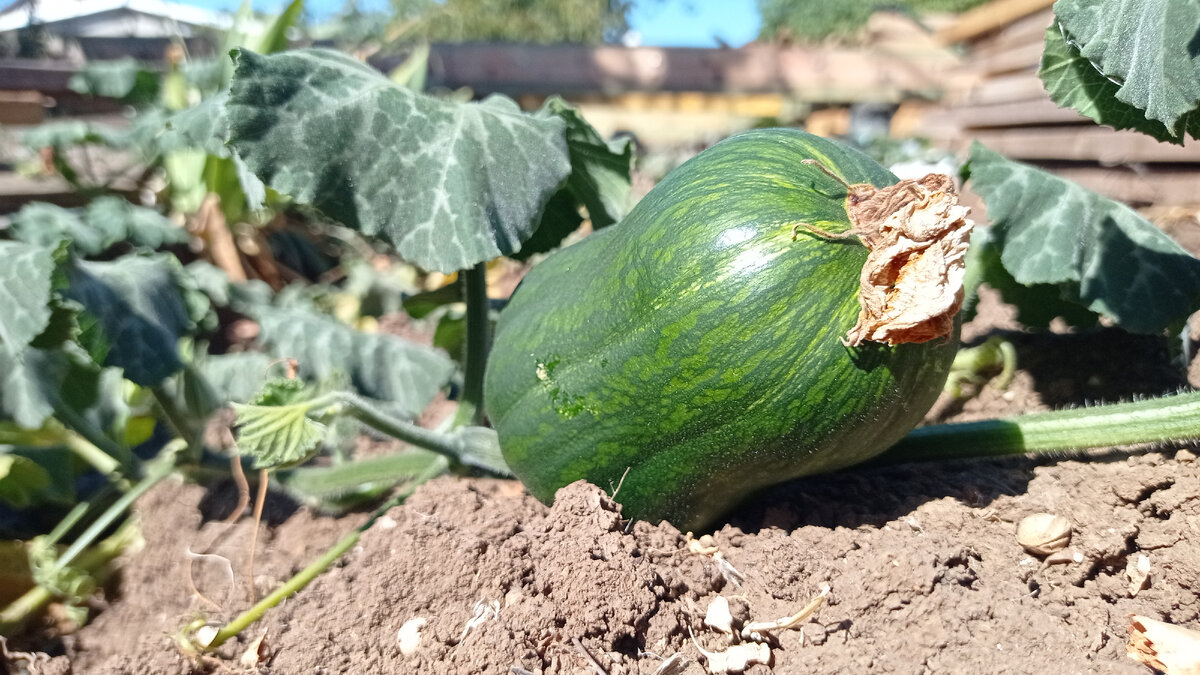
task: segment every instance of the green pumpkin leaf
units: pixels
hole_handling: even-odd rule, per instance
[[[1200,261],[1127,206],[1095,194],[1074,183],[1004,157],[975,142],[969,158],[971,187],[983,197],[992,223],[991,236],[1004,269],[1021,285],[1051,284],[1058,288],[1061,297],[1106,317],[1127,330],[1154,334],[1178,323],[1200,307]]]
[[[566,139],[572,168],[566,187],[587,209],[594,228],[599,229],[618,222],[626,213],[634,160],[634,148],[630,138],[621,138],[610,141],[606,140],[571,106],[558,97],[551,97],[540,112],[562,118],[566,124]]]
[[[118,241],[124,241],[138,247],[157,249],[166,246],[188,243],[188,236],[186,230],[174,224],[165,216],[155,210],[135,205],[122,198],[113,196],[105,196],[93,200],[88,206],[85,212],[85,221],[94,228],[114,227],[119,229]]]
[[[1161,141],[1183,144],[1182,132],[1178,136],[1162,122],[1147,118],[1145,111],[1118,99],[1119,84],[1106,77],[1065,40],[1058,24],[1047,29],[1043,54],[1039,74],[1052,100],[1060,106],[1073,108],[1098,123],[1111,126],[1118,130],[1133,129]],[[1200,115],[1188,113],[1181,120],[1182,130],[1195,138],[1200,134]]]
[[[122,59],[103,61],[89,61],[69,79],[68,88],[75,92],[91,96],[117,99],[131,105],[143,105],[156,102],[159,92],[159,75],[131,58],[127,57]]]
[[[35,429],[40,427],[46,419],[52,415],[66,369],[65,359],[60,353],[28,349],[18,355],[0,347],[0,406],[5,414],[24,429]]]
[[[258,352],[239,352],[219,355],[207,355],[196,359],[195,369],[211,389],[215,399],[220,402],[247,402],[259,391],[267,381],[270,367],[276,360],[268,355]]]
[[[1162,123],[1175,143],[1181,142],[1186,132],[1196,138],[1197,124],[1193,118],[1200,98],[1200,54],[1194,49],[1195,35],[1200,22],[1200,3],[1195,0],[1125,0],[1099,3],[1092,0],[1058,0],[1053,7],[1063,35],[1079,57],[1091,63],[1096,71],[1116,84],[1115,100],[1144,112],[1146,119]]]
[[[128,379],[141,386],[154,386],[181,368],[177,345],[178,339],[194,327],[175,276],[177,263],[168,256],[145,257],[127,256],[116,261],[98,262],[79,261],[68,268],[69,286],[64,295],[82,304],[93,323],[84,326],[80,341],[94,353],[104,353],[104,365],[123,368]]]
[[[570,170],[562,120],[556,117],[526,115],[509,99],[493,96],[480,103],[456,103],[425,96],[396,85],[370,67],[347,56],[324,50],[298,50],[267,57],[243,50],[236,53],[236,71],[227,108],[231,145],[249,168],[267,184],[353,228],[386,238],[404,258],[427,269],[451,272],[517,250],[533,232],[550,197],[557,191]]]
[[[325,438],[327,427],[309,418],[310,402],[304,401],[285,405],[266,405],[232,404],[237,416],[236,427],[239,431],[237,444],[239,452],[244,456],[253,457],[255,469],[275,468],[297,464],[311,457]]]
[[[301,309],[258,308],[253,313],[260,323],[260,339],[270,353],[278,357],[298,359],[300,376],[306,379],[324,380],[340,373],[348,376],[354,388],[365,396],[392,403],[397,414],[414,417],[429,404],[433,397],[449,380],[454,370],[453,362],[439,351],[390,335],[359,332],[331,318]]]
[[[226,145],[228,124],[225,112],[228,96],[227,91],[205,99],[196,105],[173,114],[167,120],[166,127],[160,140],[160,147],[167,152],[188,148],[203,149],[205,153],[222,158],[230,157],[232,153]]]
[[[23,207],[13,218],[13,235],[17,239],[41,246],[53,246],[63,239],[68,240],[74,249],[85,256],[99,255],[117,243],[125,242],[136,247],[153,249],[187,242],[187,232],[156,211],[132,204],[117,196],[104,196],[93,200],[84,211],[66,209],[51,204],[35,202]]]
[[[4,261],[0,268],[0,348],[16,353],[22,350],[48,326],[51,316],[50,302],[52,287],[52,276],[55,266],[52,249],[11,241],[0,241],[0,260]]]

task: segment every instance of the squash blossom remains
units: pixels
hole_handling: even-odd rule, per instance
[[[974,223],[967,218],[969,208],[959,205],[952,178],[943,174],[929,174],[918,180],[906,179],[888,187],[878,188],[869,184],[847,184],[847,208],[853,227],[843,235],[832,234],[811,226],[805,226],[819,235],[836,238],[857,235],[870,252],[860,277],[860,311],[857,322],[842,340],[847,346],[857,346],[868,340],[894,345],[949,338],[964,296],[965,257]],[[814,160],[804,160],[840,182],[840,178]]]

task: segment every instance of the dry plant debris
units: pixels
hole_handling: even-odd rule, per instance
[[[1149,618],[1135,615],[1131,617],[1127,647],[1127,654],[1130,658],[1167,675],[1200,675],[1200,632]]]
[[[929,174],[918,180],[907,179],[882,189],[869,184],[847,184],[816,160],[805,160],[806,164],[814,165],[847,187],[847,209],[853,228],[843,235],[834,235],[809,226],[814,233],[829,237],[857,236],[870,251],[860,277],[860,312],[857,322],[843,340],[849,346],[857,346],[867,339],[892,345],[948,338],[953,329],[954,319],[962,305],[964,294],[965,257],[973,227],[968,208],[959,204],[952,177],[942,174]]]
[[[1149,587],[1151,570],[1151,562],[1149,557],[1144,554],[1138,554],[1136,559],[1132,556],[1128,559],[1125,573],[1130,582],[1129,591],[1131,597],[1135,597],[1143,590]]]

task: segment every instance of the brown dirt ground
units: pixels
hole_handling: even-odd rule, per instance
[[[218,653],[201,661],[184,656],[173,641],[183,625],[197,618],[224,621],[248,605],[245,571],[250,523],[221,524],[235,499],[231,487],[172,483],[150,493],[138,503],[146,545],[125,556],[122,571],[89,625],[69,635],[44,629],[9,645],[44,652],[21,672],[121,674],[263,673],[624,673],[700,675],[712,667],[708,654],[727,648],[735,639],[704,626],[705,612],[719,595],[729,601],[735,626],[792,615],[829,587],[823,606],[793,629],[769,632],[770,665],[751,665],[746,673],[1151,673],[1124,656],[1130,614],[1139,614],[1198,629],[1200,619],[1200,462],[1191,449],[1133,454],[1102,451],[1083,458],[1016,458],[860,469],[796,481],[754,497],[712,534],[714,549],[693,551],[687,535],[666,524],[630,523],[602,490],[579,483],[563,490],[552,508],[534,501],[517,482],[445,477],[428,484],[380,521],[331,569]],[[986,386],[967,401],[939,400],[928,421],[965,420],[1171,392],[1188,384],[1164,340],[1105,330],[1032,335],[1021,331],[1008,308],[986,294],[978,318],[964,327],[963,340],[970,345],[998,332],[1016,345],[1021,370],[1005,392]],[[261,528],[254,580],[260,596],[293,574],[365,519],[365,514],[325,517],[275,496]],[[1075,526],[1065,562],[1053,565],[1025,553],[1015,540],[1015,522],[1038,511],[1061,514]],[[1151,563],[1148,587],[1132,592],[1126,569],[1144,554]],[[398,632],[415,618],[425,620],[415,652],[402,654]],[[265,634],[265,656],[250,667],[238,663],[249,641]],[[1189,230],[1172,232],[1196,251],[1200,230],[1189,217]]]
[[[1124,655],[1129,616],[1136,613],[1196,628],[1200,615],[1200,463],[1188,449],[1145,454],[1099,453],[1084,460],[1018,458],[862,469],[793,482],[753,498],[712,534],[716,551],[692,552],[687,536],[667,524],[629,523],[602,490],[579,483],[564,489],[551,509],[530,498],[513,481],[448,478],[433,481],[375,525],[338,564],[247,632],[247,639],[264,635],[268,655],[249,670],[238,662],[248,642],[230,643],[214,658],[198,661],[183,656],[172,638],[191,619],[225,620],[248,604],[244,572],[249,523],[220,524],[235,499],[231,489],[173,483],[152,492],[139,503],[146,544],[128,557],[105,607],[83,630],[35,645],[58,656],[32,671],[114,674],[223,672],[296,673],[706,673],[709,654],[727,648],[734,639],[704,626],[705,612],[718,595],[730,601],[735,625],[793,615],[828,586],[824,606],[793,629],[769,633],[770,665],[750,665],[748,673],[934,672],[1079,673],[1150,673]],[[979,319],[964,328],[968,343],[999,331],[1017,345],[1022,369],[1007,392],[985,387],[968,402],[940,401],[930,418],[968,419],[1089,401],[1162,393],[1186,385],[1183,372],[1170,364],[1165,341],[1108,331],[1037,336],[1016,332],[1007,308],[988,295]],[[297,571],[365,517],[320,517],[279,497],[272,500],[261,532],[255,580],[261,595]],[[1025,553],[1014,539],[1015,522],[1036,511],[1062,514],[1075,525],[1067,563],[1048,564]],[[1149,587],[1133,594],[1125,569],[1142,554],[1151,560]],[[397,632],[413,618],[425,621],[415,653],[402,654]],[[667,670],[663,662],[678,654],[687,665],[680,671]]]

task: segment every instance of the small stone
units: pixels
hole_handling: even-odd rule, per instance
[[[1038,513],[1027,517],[1021,520],[1017,527],[1017,539],[1021,546],[1029,553],[1033,555],[1044,556],[1065,548],[1070,542],[1072,531],[1072,525],[1066,518],[1054,514],[1044,513]]]
[[[1181,462],[1194,462],[1197,458],[1197,454],[1193,451],[1185,448],[1179,450],[1175,453],[1174,460]]]
[[[410,656],[416,652],[420,644],[420,631],[427,623],[427,619],[420,617],[416,617],[405,622],[398,631],[397,637],[401,654],[406,657]]]
[[[709,604],[704,621],[705,625],[720,633],[729,634],[733,633],[732,620],[732,616],[728,600],[722,596],[718,596]]]

